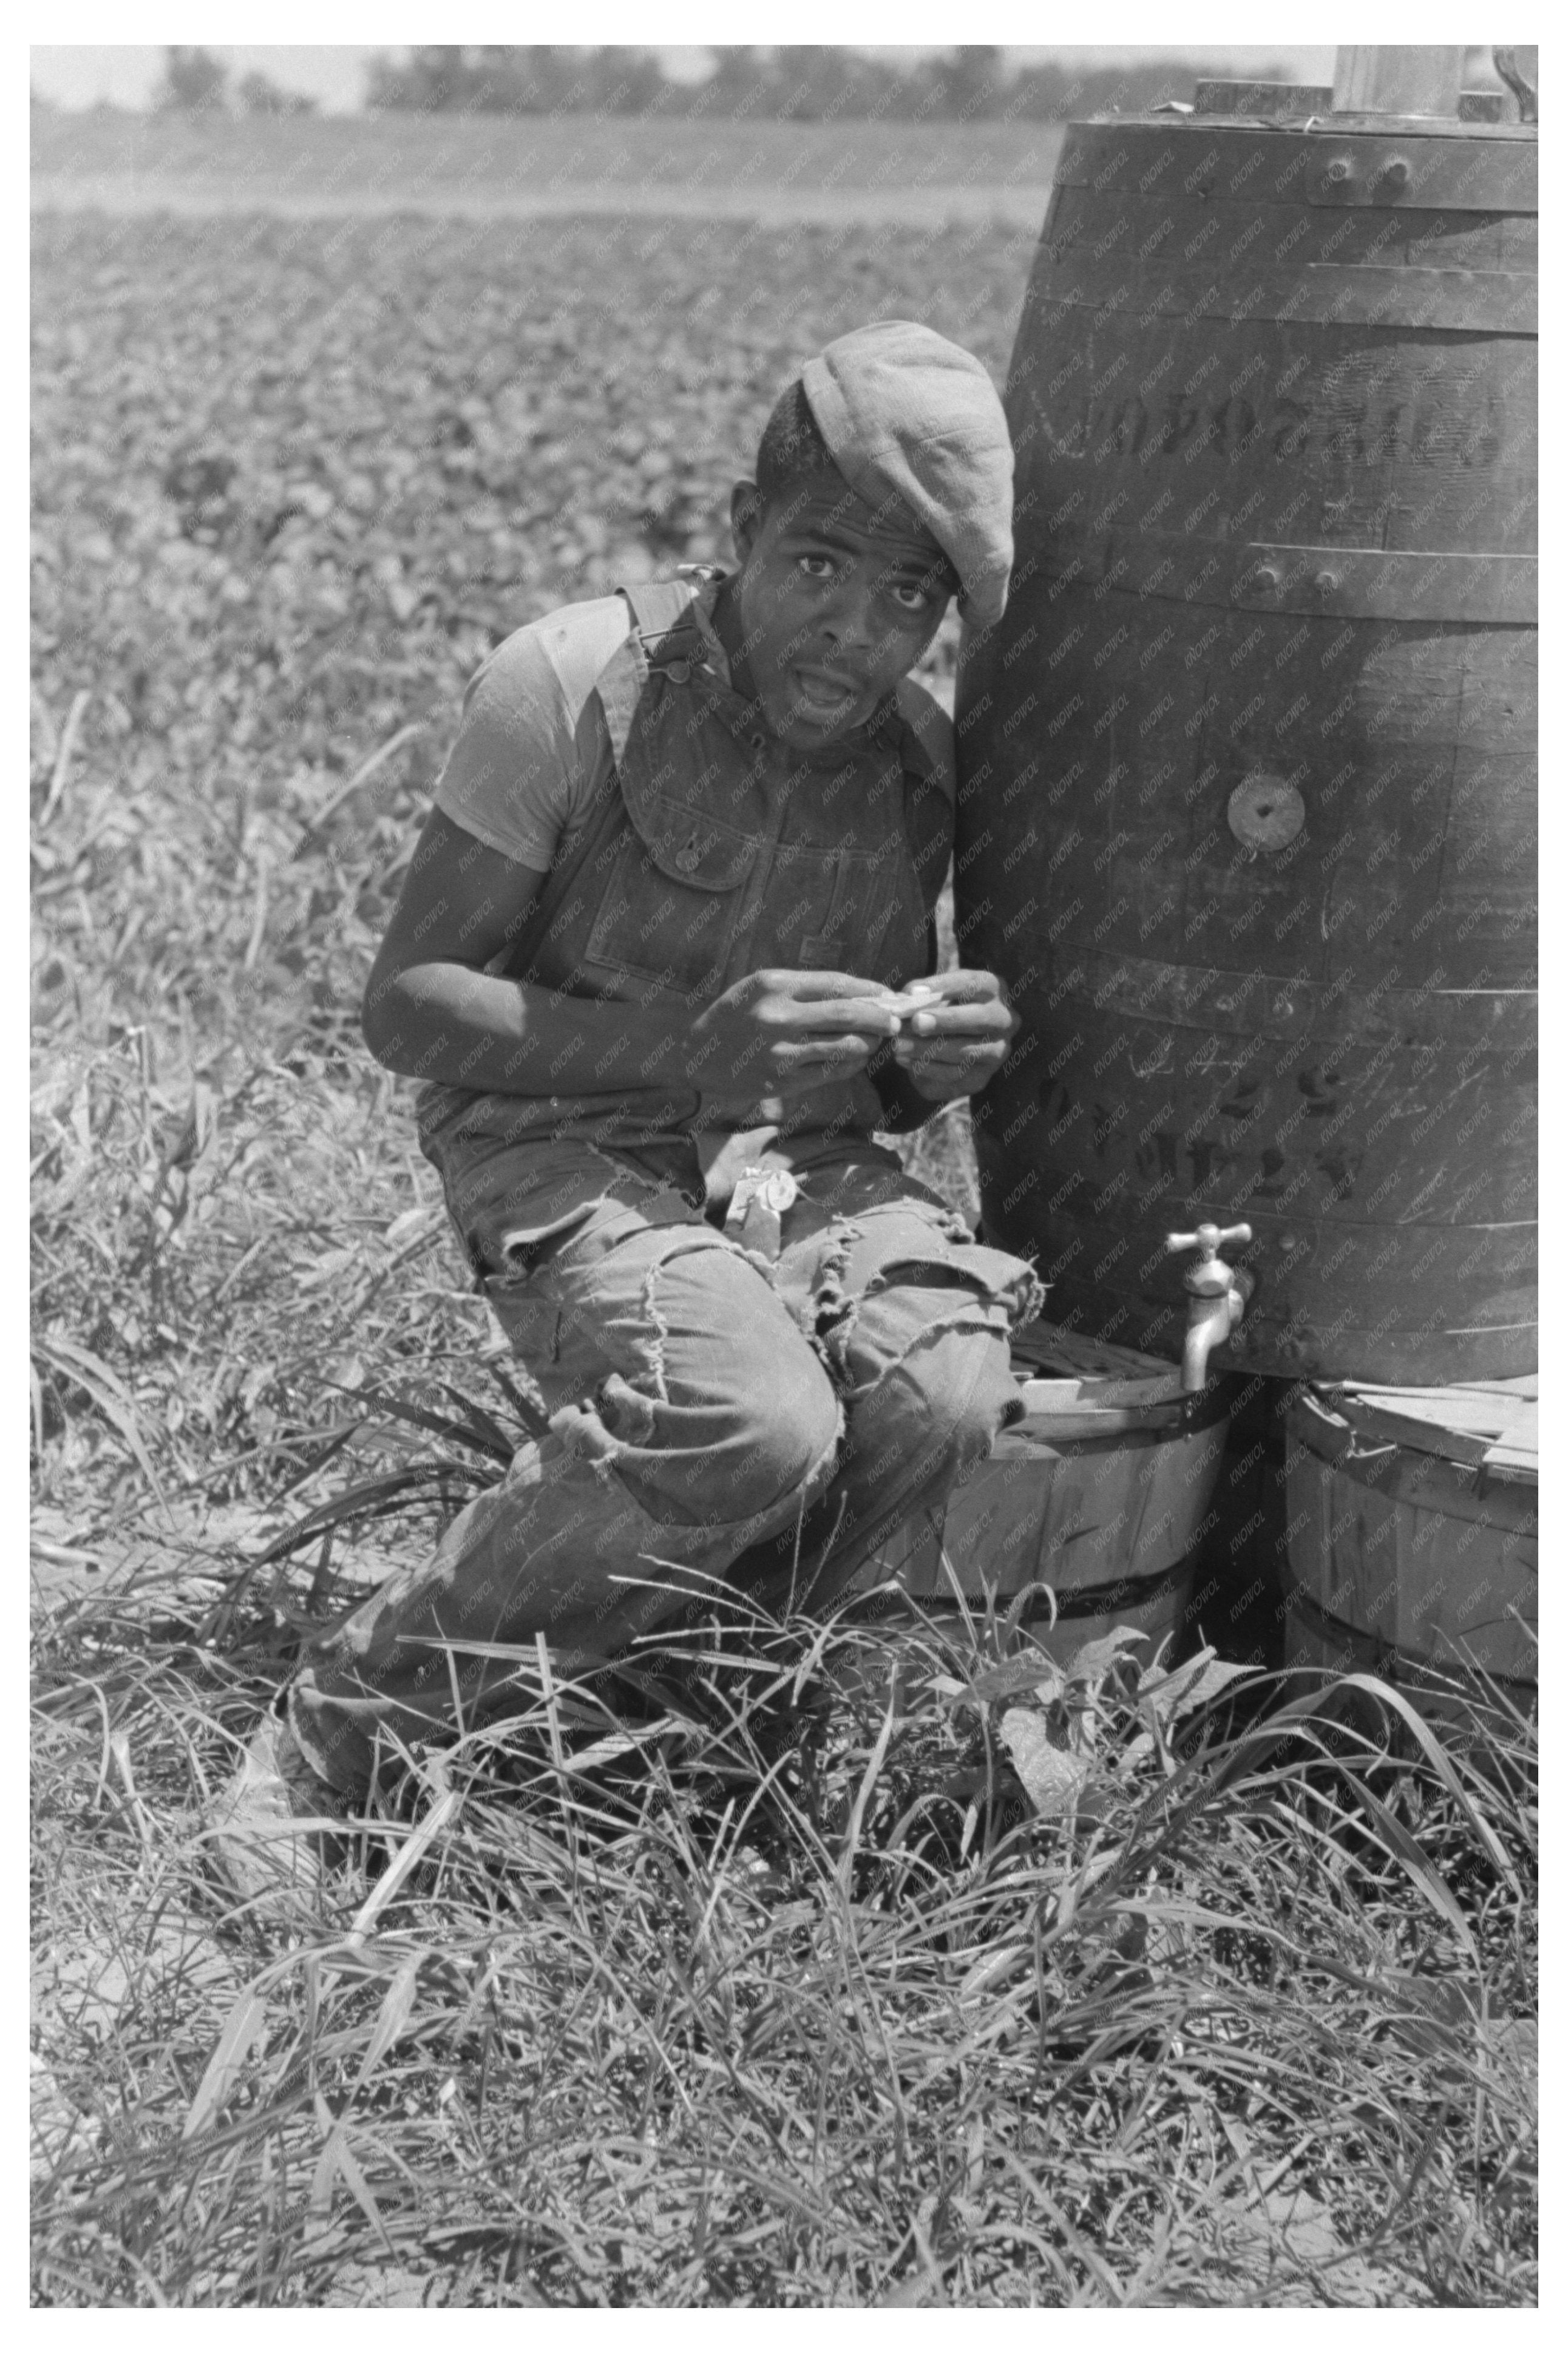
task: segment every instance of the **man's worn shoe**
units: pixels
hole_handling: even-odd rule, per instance
[[[256,1918],[271,1926],[286,1926],[320,1914],[325,1866],[340,1855],[343,1842],[325,1826],[352,1813],[352,1802],[312,1771],[286,1724],[269,1716],[260,1724],[237,1772],[208,1815],[214,1852],[226,1876]]]

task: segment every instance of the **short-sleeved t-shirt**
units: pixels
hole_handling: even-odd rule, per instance
[[[588,812],[614,759],[609,733],[593,687],[632,628],[628,607],[619,596],[612,596],[560,608],[508,637],[483,662],[466,690],[460,731],[437,784],[435,804],[449,819],[500,853],[538,872],[549,871],[561,841]],[[727,675],[716,638],[710,644],[721,676]]]
[[[623,597],[613,596],[560,607],[503,639],[476,671],[465,693],[460,729],[436,788],[435,804],[452,822],[506,857],[539,873],[548,872],[562,844],[595,807],[614,766],[614,749],[595,684],[631,630],[631,615]],[[898,707],[933,762],[950,800],[953,797],[952,723],[923,688],[908,679],[898,688]],[[709,579],[698,592],[690,609],[706,639],[709,662],[719,678],[729,683],[729,666],[710,617],[719,583]]]

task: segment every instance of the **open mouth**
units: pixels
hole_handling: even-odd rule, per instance
[[[792,674],[793,699],[798,716],[820,725],[842,724],[861,701],[859,686],[832,673],[813,669],[796,668]]]

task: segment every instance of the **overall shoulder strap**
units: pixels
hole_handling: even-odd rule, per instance
[[[895,751],[903,772],[905,831],[928,912],[934,909],[944,881],[952,849],[955,791],[952,723],[934,699],[910,682],[904,682],[879,716],[877,733]]]
[[[679,686],[685,683],[691,670],[705,661],[706,650],[701,629],[691,610],[698,583],[677,580],[618,586],[615,592],[630,612],[631,628],[596,681],[595,689],[604,712],[617,768],[623,765],[634,719],[651,673]]]
[[[631,612],[634,630],[649,668],[663,668],[678,661],[694,661],[702,654],[704,644],[701,629],[691,611],[698,584],[690,581],[674,580],[618,586],[616,591]]]

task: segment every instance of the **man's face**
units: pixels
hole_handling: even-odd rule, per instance
[[[837,477],[811,477],[795,485],[765,511],[753,483],[736,484],[731,514],[741,566],[733,586],[743,674],[772,733],[793,750],[814,751],[861,724],[926,651],[942,617],[953,579],[946,558],[911,515],[876,513]]]

